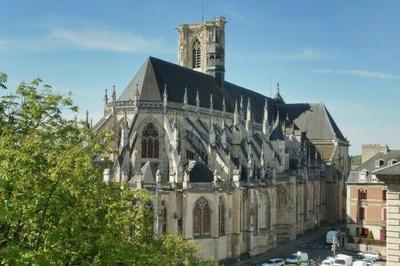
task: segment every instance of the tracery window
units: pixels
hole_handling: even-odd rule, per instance
[[[219,236],[221,236],[225,235],[225,216],[226,210],[224,201],[222,197],[220,197],[219,200]]]
[[[200,43],[198,39],[196,39],[193,44],[193,48],[192,53],[193,53],[192,58],[192,68],[200,68],[201,66],[201,47]]]
[[[210,236],[211,222],[211,211],[210,206],[207,200],[203,198],[201,198],[195,202],[193,212],[193,233],[194,237],[208,237]]]
[[[148,123],[144,129],[143,129],[141,145],[142,147],[142,158],[158,158],[159,156],[159,133],[157,129],[153,123]]]

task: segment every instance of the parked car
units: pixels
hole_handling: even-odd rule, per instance
[[[353,266],[382,266],[381,264],[377,263],[372,260],[368,260],[364,259],[362,260],[357,260],[353,262]]]
[[[334,263],[334,258],[332,257],[328,257],[320,263],[322,264],[320,265],[327,266],[332,266]]]
[[[280,266],[285,265],[285,263],[283,259],[279,258],[272,258],[274,259],[269,259],[269,260],[262,264],[262,266]]]
[[[285,263],[290,264],[300,264],[300,263],[308,261],[308,254],[303,252],[298,251],[297,253],[294,253],[287,258],[286,257]]]
[[[334,259],[334,266],[352,266],[353,260],[351,256],[342,254],[337,254]]]
[[[311,259],[310,260],[303,262],[299,265],[303,266],[316,266],[317,265],[315,261]]]
[[[363,252],[357,253],[361,258],[366,259],[381,260],[382,258],[381,254],[378,252],[369,251],[367,252]]]

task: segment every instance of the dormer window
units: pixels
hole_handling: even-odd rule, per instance
[[[383,166],[384,164],[384,160],[382,159],[378,159],[380,160],[376,160],[375,163],[375,168],[379,168]]]
[[[369,173],[368,170],[364,169],[363,169],[360,174],[360,180],[358,181],[362,182],[366,182],[366,179]]]
[[[395,159],[391,159],[393,160],[389,160],[388,163],[389,166],[397,163],[397,160]]]
[[[377,177],[375,176],[377,175],[372,175],[372,182],[378,182],[379,181]]]

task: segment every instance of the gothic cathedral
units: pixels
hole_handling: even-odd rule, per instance
[[[134,189],[147,189],[154,194],[154,205],[157,217],[154,227],[156,233],[172,232],[199,246],[199,257],[221,260],[246,254],[255,255],[273,248],[276,244],[318,227],[323,223],[334,223],[345,219],[344,181],[349,172],[348,142],[323,104],[303,103],[292,104],[284,102],[277,84],[275,97],[271,98],[225,80],[225,17],[218,17],[210,22],[178,25],[178,65],[153,57],[149,57],[119,97],[113,89],[110,101],[106,92],[104,100],[104,115],[93,128],[97,131],[112,130],[116,136],[112,146],[116,153],[108,154],[114,165],[104,170],[104,179],[108,182],[124,182]]]

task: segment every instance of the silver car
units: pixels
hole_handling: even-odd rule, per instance
[[[378,252],[369,251],[367,252],[361,252],[356,255],[358,255],[363,258],[366,259],[371,259],[376,261],[377,260],[381,260],[382,258],[381,254]]]
[[[280,266],[285,265],[285,263],[283,259],[279,258],[272,258],[274,259],[270,259],[266,262],[261,265],[263,266]]]

